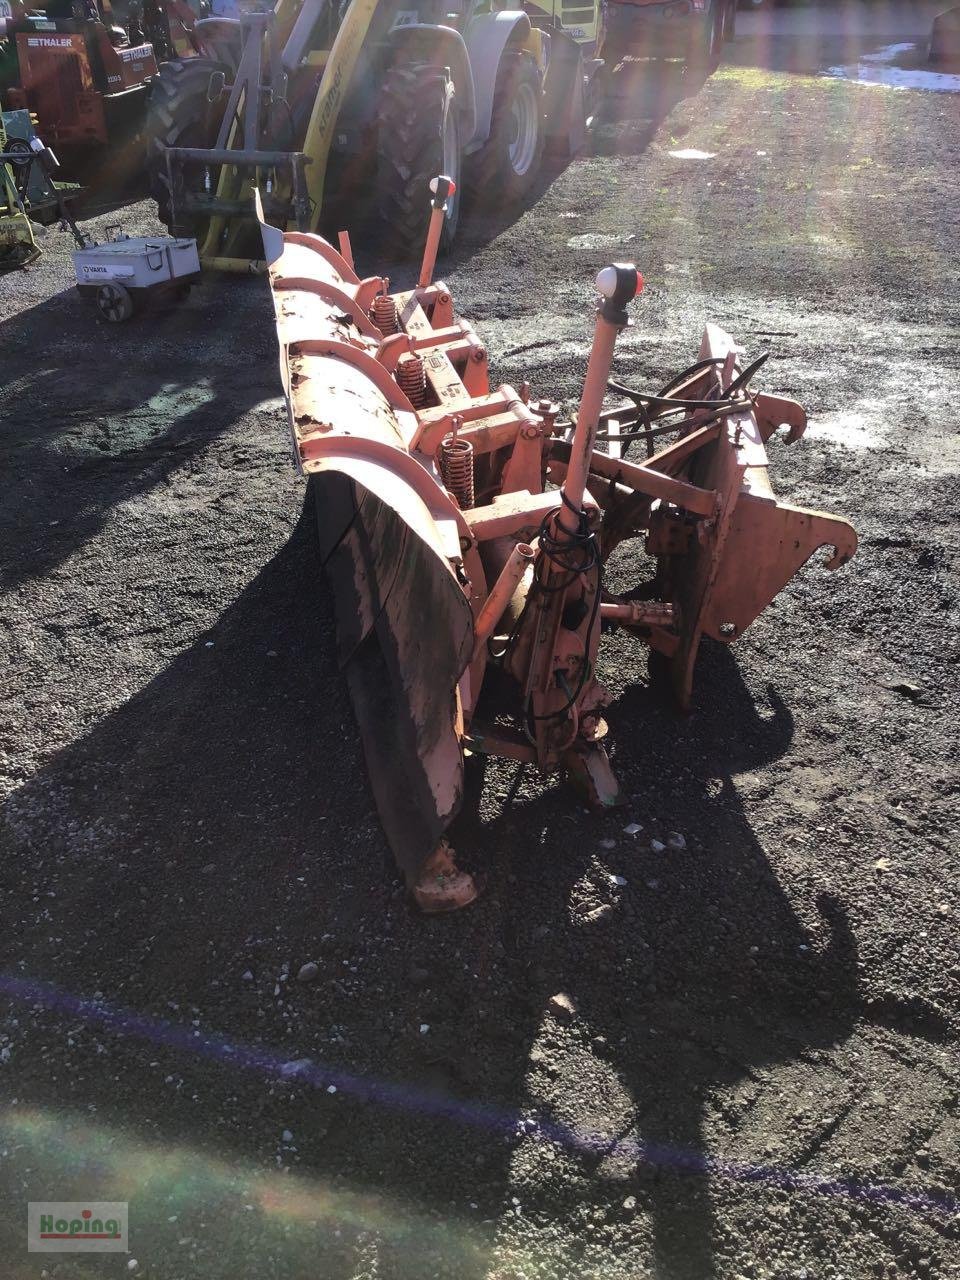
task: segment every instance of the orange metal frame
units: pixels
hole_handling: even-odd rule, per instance
[[[822,545],[833,548],[827,567],[843,564],[856,552],[856,533],[843,519],[779,503],[770,488],[765,442],[780,424],[788,425],[790,442],[802,436],[806,415],[792,400],[743,390],[719,418],[707,408],[694,408],[677,423],[675,439],[643,462],[628,461],[617,446],[617,412],[602,409],[616,334],[627,322],[624,306],[637,275],[632,267],[607,268],[597,279],[601,298],[583,395],[575,424],[558,424],[556,405],[531,399],[529,387],[490,386],[486,348],[470,325],[455,317],[449,289],[432,277],[443,204],[436,206],[417,288],[390,294],[387,279],[357,277],[345,234],[339,252],[318,236],[264,229],[296,458],[305,473],[336,471],[352,485],[357,519],[363,518],[365,496],[374,495],[428,553],[422,572],[433,576],[434,617],[412,617],[413,606],[391,597],[367,562],[353,555],[360,639],[388,615],[399,655],[416,652],[417,632],[460,654],[442,726],[425,689],[399,671],[418,755],[442,828],[459,806],[464,748],[533,763],[544,773],[564,770],[594,804],[615,804],[619,793],[603,748],[605,691],[595,676],[602,627],[623,626],[669,658],[680,705],[689,707],[696,656],[703,635],[728,644],[743,632],[804,562]],[[403,838],[383,821],[418,899],[430,909],[461,905],[473,895],[472,882],[457,871],[446,842],[400,857]],[[654,599],[619,599],[602,588],[602,561],[616,541],[639,536],[657,568]],[[706,363],[674,393],[696,401],[723,401],[739,371],[736,346],[722,330],[708,324],[699,355]],[[484,716],[478,703],[491,665],[505,671],[514,689],[512,724]],[[605,452],[597,441],[601,428],[610,442]]]

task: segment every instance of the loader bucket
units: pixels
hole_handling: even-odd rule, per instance
[[[416,424],[410,403],[375,358],[381,341],[365,313],[381,281],[361,283],[343,258],[318,236],[263,229],[279,335],[281,367],[297,464],[311,480],[323,559],[334,594],[340,660],[355,709],[372,788],[389,843],[409,881],[415,880],[460,806],[463,779],[462,722],[458,685],[473,651],[473,613],[459,576],[462,517],[436,478],[406,450]]]

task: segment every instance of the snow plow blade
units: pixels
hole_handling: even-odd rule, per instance
[[[428,911],[461,907],[476,895],[471,878],[458,870],[445,834],[461,803],[464,751],[485,752],[566,776],[593,806],[619,803],[619,791],[603,747],[607,693],[596,677],[601,632],[621,626],[670,659],[679,704],[690,707],[696,658],[703,636],[728,645],[745,631],[817,548],[830,547],[829,568],[839,568],[856,552],[856,533],[844,519],[778,502],[769,481],[765,444],[780,426],[788,426],[788,444],[801,438],[807,419],[799,404],[750,388],[765,356],[742,368],[732,338],[708,324],[697,361],[655,395],[608,382],[615,341],[643,279],[631,264],[614,264],[599,272],[597,321],[577,418],[561,422],[556,405],[506,385],[490,388],[485,347],[469,324],[455,316],[448,288],[432,278],[450,180],[435,178],[430,227],[417,287],[391,294],[387,279],[357,277],[345,234],[339,252],[317,235],[263,228],[296,461],[315,491],[322,556],[334,591],[340,657],[357,715],[372,787],[386,835],[416,901]],[[635,540],[636,587],[617,596],[603,586],[609,552],[626,540]],[[610,389],[627,399],[615,408],[602,407]],[[648,455],[642,461],[627,455],[641,441]],[[484,683],[491,666],[500,669],[497,681]]]
[[[463,761],[457,685],[472,651],[472,616],[455,568],[460,561],[458,513],[438,481],[406,451],[416,421],[404,394],[388,375],[378,376],[373,363],[379,340],[360,308],[353,315],[355,277],[339,256],[317,236],[290,234],[270,269],[281,352],[281,367],[297,461],[314,492],[321,553],[335,598],[339,658],[356,712],[372,787],[387,835],[399,865],[414,876],[438,844],[461,802]]]

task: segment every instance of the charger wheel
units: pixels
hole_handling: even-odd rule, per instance
[[[134,313],[134,301],[129,291],[123,285],[113,282],[103,284],[98,288],[95,298],[96,307],[102,317],[112,323],[119,323],[128,320]]]

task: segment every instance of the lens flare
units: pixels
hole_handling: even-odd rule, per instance
[[[522,1135],[530,1139],[553,1143],[572,1152],[596,1156],[613,1152],[640,1164],[730,1181],[763,1184],[782,1189],[894,1206],[924,1214],[952,1216],[960,1210],[958,1199],[947,1192],[910,1190],[852,1179],[840,1179],[716,1157],[701,1151],[635,1139],[615,1140],[546,1120],[534,1119],[478,1101],[463,1101],[439,1093],[328,1067],[305,1058],[292,1061],[282,1055],[164,1019],[158,1019],[97,1000],[75,996],[50,985],[3,974],[0,978],[0,992],[36,1008],[64,1015],[132,1037],[263,1076],[343,1093],[359,1101],[395,1111],[447,1119],[455,1124],[500,1135]]]

